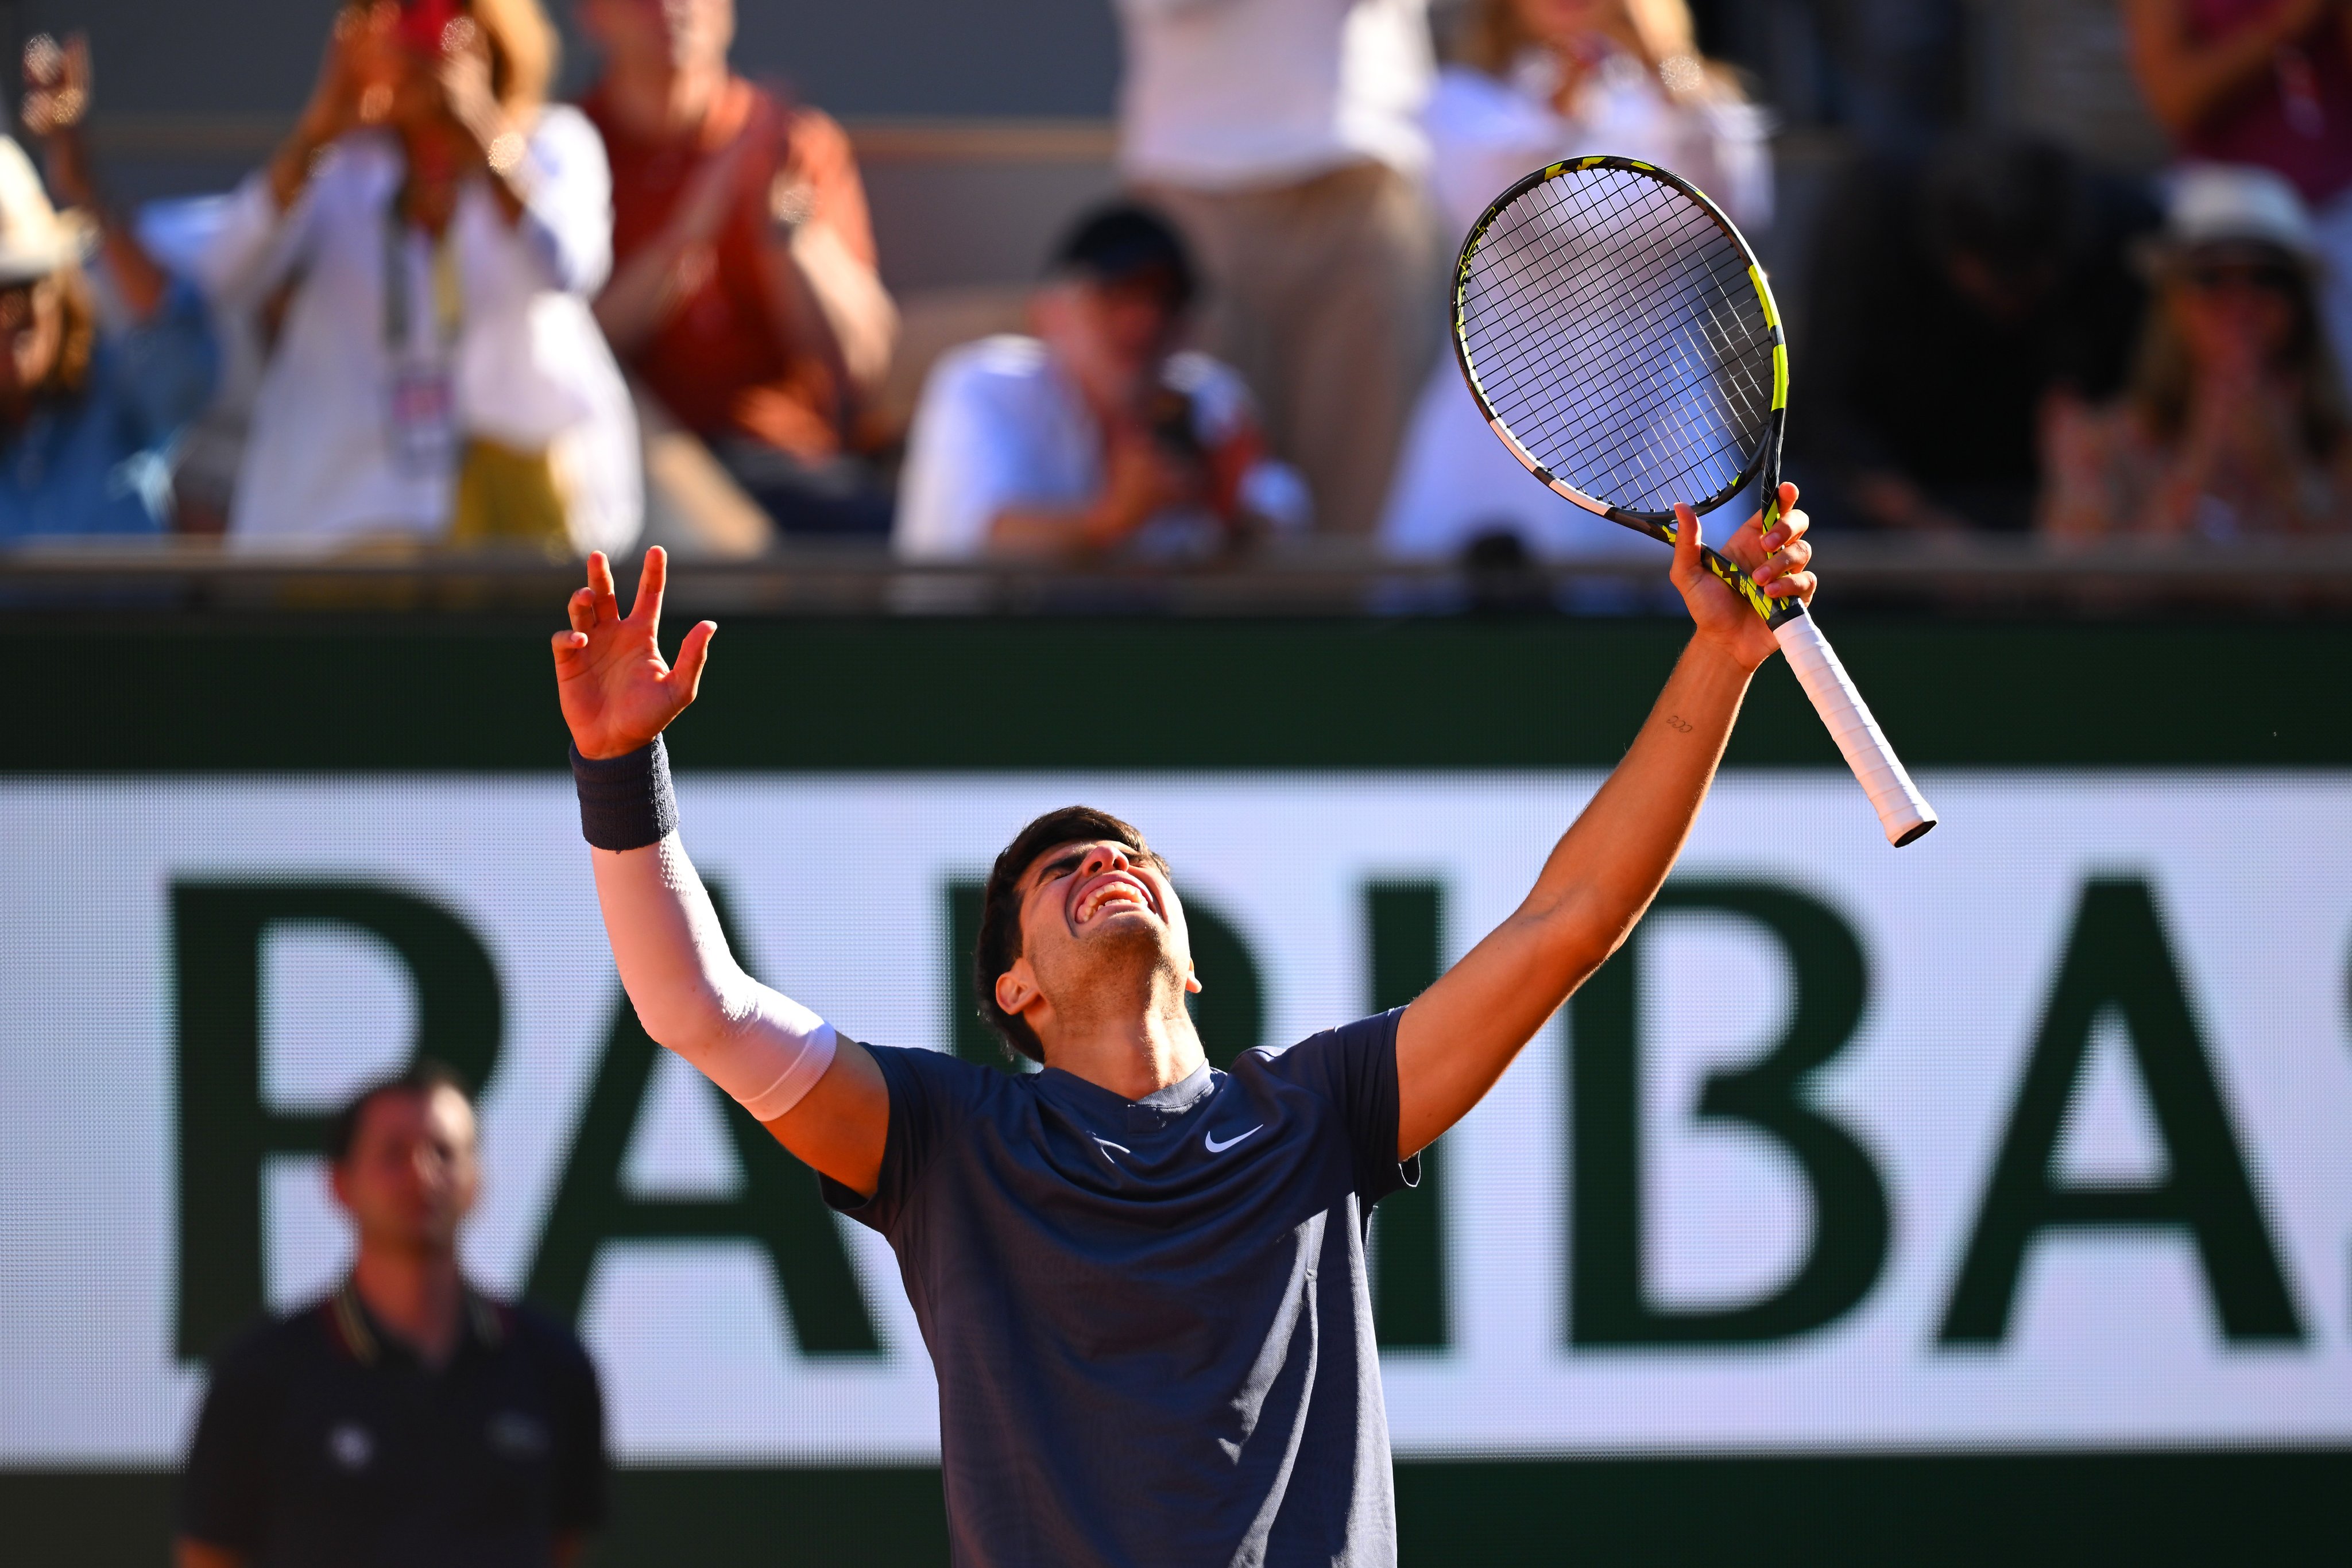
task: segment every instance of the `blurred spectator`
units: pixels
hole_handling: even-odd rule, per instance
[[[2037,425],[2044,400],[2054,392],[2104,399],[2121,384],[2144,294],[2126,257],[2132,236],[2154,225],[2156,210],[2139,187],[2091,175],[2057,145],[2022,137],[1956,138],[1925,161],[1868,160],[1851,172],[1820,214],[1793,371],[1801,387],[1790,423],[1790,465],[1817,519],[1912,530],[2028,528],[2038,483]]]
[[[1585,153],[1612,152],[1656,162],[1685,176],[1715,197],[1743,228],[1769,224],[1772,190],[1764,116],[1747,101],[1730,75],[1699,57],[1684,0],[1474,0],[1456,62],[1441,71],[1426,116],[1432,151],[1431,185],[1448,232],[1462,235],[1512,182],[1548,162]],[[1406,558],[1449,559],[1488,535],[1513,535],[1536,557],[1556,559],[1622,557],[1649,549],[1638,535],[1600,518],[1538,485],[1493,435],[1449,355],[1432,368],[1416,405],[1381,528],[1383,545]]]
[[[1997,8],[1964,0],[1797,0],[1772,9],[1781,33],[1776,82],[1794,101],[1787,106],[1794,116],[1844,127],[1858,142],[1882,155],[1916,158],[1965,117],[1972,62],[1968,12],[1992,13]],[[1810,21],[1810,37],[1788,25],[1800,13]]]
[[[727,57],[735,25],[733,0],[579,0],[579,21],[604,54],[604,73],[582,105],[604,136],[614,175],[615,270],[596,305],[597,317],[624,361],[676,419],[709,444],[724,466],[788,534],[887,534],[890,502],[867,466],[844,452],[859,400],[887,371],[898,316],[877,277],[866,198],[845,133],[824,112],[786,102],[730,72]]]
[[[76,211],[60,215],[20,145],[0,136],[0,539],[45,535],[153,533],[170,527],[170,454],[178,433],[203,406],[214,379],[216,359],[202,301],[191,287],[168,278],[99,193],[79,128],[90,102],[91,77],[87,42],[78,37],[62,49],[44,36],[27,50],[24,120],[43,146],[51,185]],[[100,244],[102,292],[80,266],[92,223]]]
[[[2352,528],[2352,434],[2340,380],[2317,315],[2317,237],[2294,187],[2270,171],[2208,165],[2186,172],[2178,183],[2163,244],[2150,254],[2158,287],[2131,382],[2114,406],[2093,411],[2067,402],[2055,407],[2046,427],[2050,479],[2041,518],[2047,530],[2068,538],[2117,533],[2223,539],[2242,535],[2344,531]]]
[[[340,12],[310,104],[278,153],[237,191],[201,267],[224,305],[283,315],[258,391],[233,503],[230,532],[243,540],[405,538],[560,549],[618,548],[635,538],[642,522],[636,442],[625,388],[584,298],[604,281],[610,256],[609,182],[601,141],[579,111],[543,101],[555,63],[556,36],[534,0],[377,0]]]
[[[1275,451],[1304,470],[1322,530],[1367,537],[1376,528],[1410,406],[1443,327],[1433,233],[1418,182],[1426,163],[1426,142],[1417,120],[1432,71],[1425,0],[1118,0],[1126,38],[1121,168],[1139,196],[1175,219],[1202,259],[1207,281],[1203,346],[1236,367],[1262,402]]]
[[[1114,205],[1084,219],[1057,253],[1053,274],[1032,305],[1037,337],[996,336],[950,351],[931,371],[911,429],[894,538],[898,554],[910,559],[967,559],[987,555],[1076,558],[1113,552],[1147,559],[1200,559],[1226,549],[1254,523],[1304,528],[1309,507],[1296,473],[1268,458],[1247,392],[1233,370],[1200,352],[1171,352],[1196,285],[1182,243],[1164,221],[1138,206]]]
[[[570,1331],[550,1318],[489,1299],[465,1279],[457,1244],[481,1183],[476,1116],[465,1092],[448,1071],[426,1063],[362,1092],[331,1124],[327,1148],[332,1195],[357,1233],[352,1270],[331,1294],[286,1317],[258,1322],[216,1357],[184,1472],[177,1568],[322,1568],[328,1564],[443,1564],[486,1568],[574,1568],[587,1531],[602,1521],[606,1465],[595,1368]]]
[[[2315,243],[2331,266],[2323,284],[2324,319],[2340,361],[2352,353],[2352,12],[2337,0],[2124,0],[2132,65],[2151,110],[2188,161],[2265,167],[2290,180],[2315,215]]]

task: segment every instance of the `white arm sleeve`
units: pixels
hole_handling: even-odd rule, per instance
[[[754,980],[741,970],[730,953],[714,908],[675,831],[651,846],[618,852],[592,849],[600,904],[624,985],[649,1036],[689,1062],[762,1123],[791,1111],[824,1075],[835,1053],[836,1032],[813,1011]]]

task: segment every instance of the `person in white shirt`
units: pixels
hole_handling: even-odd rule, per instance
[[[1420,180],[1428,158],[1418,115],[1433,68],[1424,0],[1117,0],[1126,44],[1121,107],[1121,172],[1138,196],[1175,219],[1201,259],[1208,281],[1202,343],[1240,371],[1264,407],[1273,449],[1304,471],[1321,530],[1365,537],[1376,525],[1411,400],[1439,340],[1438,249]]]
[[[1162,220],[1140,207],[1117,204],[1083,219],[1057,253],[1053,273],[1032,304],[1036,337],[1003,335],[965,345],[943,356],[929,376],[911,428],[892,541],[898,556],[912,561],[950,561],[997,557],[1200,559],[1225,552],[1261,528],[1304,528],[1309,503],[1297,473],[1268,458],[1250,396],[1235,371],[1202,352],[1171,351],[1196,286],[1181,238]]]
[[[1772,190],[1765,116],[1743,99],[1732,78],[1697,56],[1684,0],[1473,0],[1457,62],[1444,68],[1425,114],[1433,152],[1430,187],[1457,244],[1491,202],[1518,178],[1554,161],[1612,152],[1659,164],[1693,182],[1749,233],[1770,222]],[[1559,561],[1621,559],[1653,549],[1641,536],[1595,517],[1538,484],[1493,435],[1450,357],[1432,370],[1415,408],[1380,532],[1384,550],[1403,559],[1454,560],[1480,540],[1508,534],[1537,559]]]
[[[196,267],[224,309],[252,310],[282,288],[290,290],[256,401],[231,507],[230,533],[239,543],[411,539],[588,551],[633,541],[643,522],[637,445],[627,392],[586,302],[610,271],[610,181],[599,136],[577,110],[544,102],[555,65],[556,34],[533,0],[372,0],[340,14],[310,106],[276,156],[229,200]]]

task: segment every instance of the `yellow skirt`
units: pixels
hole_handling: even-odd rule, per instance
[[[466,442],[457,475],[450,542],[460,547],[523,545],[568,553],[571,546],[565,510],[549,451],[522,452],[478,436]]]

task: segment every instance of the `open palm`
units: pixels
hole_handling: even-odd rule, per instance
[[[656,642],[667,572],[667,553],[656,546],[647,550],[634,605],[626,618],[621,615],[610,562],[601,551],[590,555],[587,585],[573,594],[566,606],[571,630],[554,635],[553,649],[562,712],[580,754],[593,760],[619,756],[648,744],[695,699],[716,623],[698,622],[683,639],[675,667],[664,662]]]

